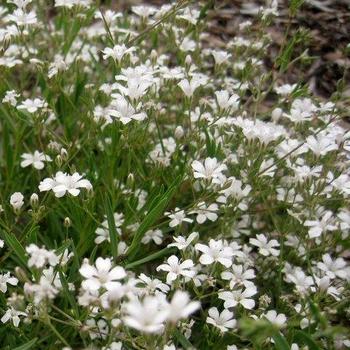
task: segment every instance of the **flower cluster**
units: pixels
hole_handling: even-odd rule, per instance
[[[269,26],[280,13],[277,0],[269,1],[266,7],[257,7],[251,2],[242,5],[241,13],[251,19],[236,16],[234,38],[225,42],[212,38],[213,18],[208,1],[182,1],[160,6],[136,5],[123,12],[104,2],[85,0],[7,0],[0,7],[1,70],[0,111],[0,182],[1,186],[0,207],[0,340],[3,349],[115,350],[138,349],[170,350],[195,349],[344,349],[350,346],[348,331],[350,266],[349,262],[350,212],[350,133],[342,119],[348,98],[343,96],[342,83],[330,101],[314,94],[313,86],[285,72],[297,62],[309,63],[306,49],[300,57],[293,46],[305,41],[297,37],[277,50]],[[292,1],[288,22],[293,23],[296,9],[303,1]],[[271,54],[276,64],[270,68]]]

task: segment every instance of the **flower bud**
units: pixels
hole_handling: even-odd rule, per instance
[[[192,59],[190,55],[187,55],[185,59],[185,63],[188,67],[189,66],[192,64]]]
[[[181,126],[177,126],[174,133],[175,137],[175,138],[179,139],[183,137],[184,135],[184,131],[182,127]]]
[[[64,222],[64,227],[69,228],[71,225],[71,221],[69,217],[65,217]]]
[[[33,193],[30,198],[30,203],[33,208],[36,207],[37,207],[39,200],[39,198],[37,194],[35,193]]]
[[[127,185],[128,187],[132,187],[134,183],[135,179],[133,174],[131,173],[130,172],[127,178]]]
[[[272,112],[272,119],[275,123],[276,122],[281,118],[283,111],[281,108],[275,108]]]
[[[57,155],[55,159],[55,161],[56,165],[60,168],[62,166],[63,162],[61,155]]]
[[[27,282],[31,281],[30,280],[26,274],[26,272],[20,267],[16,267],[15,270],[15,274],[18,280],[23,283]]]
[[[20,192],[16,192],[12,194],[10,198],[10,203],[13,208],[16,211],[14,212],[19,212],[24,203],[23,198],[24,200],[24,197]]]
[[[157,51],[153,49],[151,52],[150,56],[151,60],[155,62],[158,56],[158,55]]]

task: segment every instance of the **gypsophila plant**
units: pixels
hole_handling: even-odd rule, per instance
[[[291,1],[288,26],[280,50],[275,52],[273,67],[265,65],[273,40],[268,28],[279,15],[279,3],[275,0],[262,7],[251,9],[251,20],[239,21],[236,35],[222,45],[212,40],[210,20],[220,6],[213,1],[180,0],[157,7],[147,4],[133,6],[119,13],[112,2],[81,0],[6,0],[0,7],[0,239],[0,347],[4,350],[95,350],[266,349],[289,350],[344,349],[350,346],[349,326],[350,308],[350,208],[350,133],[340,121],[345,114],[344,79],[339,82],[338,89],[329,100],[318,98],[304,81],[286,79],[290,67],[309,60],[306,53],[294,49],[308,37],[301,29],[291,38],[288,30],[303,1]]]

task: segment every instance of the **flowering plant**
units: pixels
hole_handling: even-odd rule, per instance
[[[1,349],[103,350],[140,349],[170,350],[183,349],[341,349],[349,347],[350,283],[349,246],[350,220],[350,133],[341,121],[346,100],[340,82],[338,90],[327,101],[314,94],[311,87],[296,79],[291,85],[286,72],[300,61],[307,63],[307,52],[298,56],[292,49],[300,38],[289,40],[288,31],[272,68],[266,62],[274,39],[268,34],[271,23],[279,16],[279,3],[273,0],[264,7],[242,7],[252,20],[238,20],[235,37],[220,44],[211,39],[209,32],[217,8],[215,2],[183,0],[161,6],[135,5],[125,12],[88,0],[6,0],[0,7],[1,38],[0,145],[0,337]],[[289,9],[291,22],[303,1],[292,0]]]

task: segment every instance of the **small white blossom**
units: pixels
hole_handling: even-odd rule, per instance
[[[221,240],[216,241],[212,239],[209,242],[209,246],[199,243],[195,244],[195,249],[202,253],[199,260],[201,264],[205,265],[209,265],[215,263],[213,262],[218,262],[226,267],[230,267],[232,265],[233,257],[234,253],[231,247],[225,245]]]
[[[96,259],[95,266],[89,264],[88,260],[84,260],[83,264],[79,270],[80,274],[86,279],[82,283],[82,287],[87,290],[98,290],[102,287],[109,290],[118,285],[117,280],[123,279],[126,275],[125,271],[121,266],[116,266],[112,268],[112,264],[111,259],[108,258],[104,259],[100,257]]]
[[[230,310],[224,309],[220,314],[216,307],[213,307],[209,309],[208,314],[206,321],[208,324],[211,324],[219,329],[222,333],[226,332],[230,329],[232,329],[236,327],[237,321],[233,318],[234,316],[233,312],[228,311]]]
[[[171,227],[175,227],[183,223],[184,222],[192,223],[194,221],[191,219],[186,217],[184,210],[180,210],[180,209],[176,207],[174,211],[172,213],[168,212],[165,212],[165,216],[166,215],[172,220],[169,222],[169,226]]]
[[[241,290],[227,291],[219,292],[218,296],[220,300],[224,300],[224,306],[226,309],[237,306],[239,304],[241,304],[244,308],[249,309],[249,310],[254,308],[255,304],[255,302],[251,297],[257,293],[257,291],[256,287],[252,284],[244,290],[240,289]]]
[[[174,237],[173,238],[175,242],[168,245],[168,247],[176,247],[180,250],[184,250],[187,249],[196,238],[197,240],[198,234],[199,236],[198,232],[194,232],[190,234],[186,240],[186,238],[182,236]]]
[[[80,188],[85,188],[90,191],[92,188],[91,182],[85,179],[82,179],[83,175],[81,175],[77,172],[72,175],[65,173],[61,172],[57,172],[53,178],[47,178],[40,182],[39,189],[41,191],[48,191],[52,190],[55,194],[55,196],[59,198],[64,196],[67,192],[73,196],[78,196],[80,192]]]
[[[50,162],[51,158],[43,153],[36,150],[33,154],[29,153],[25,153],[20,156],[23,160],[20,165],[24,168],[24,167],[28,167],[29,165],[33,165],[34,168],[39,170],[43,169],[45,165],[44,162]]]
[[[264,256],[268,256],[270,255],[274,256],[278,256],[280,252],[277,248],[279,247],[279,243],[275,239],[268,241],[267,237],[263,234],[260,234],[256,235],[256,238],[250,238],[249,243],[259,248],[259,253]]]
[[[18,316],[26,316],[28,315],[24,312],[15,310],[13,307],[10,307],[5,313],[2,317],[1,320],[2,323],[5,323],[9,321],[13,321],[12,322],[15,327],[19,327],[18,326],[20,322],[20,317]]]
[[[12,194],[10,198],[10,203],[14,210],[20,210],[23,205],[24,205],[24,200],[23,202],[24,197],[21,192],[16,192]]]
[[[195,273],[193,269],[194,265],[193,261],[189,259],[184,261],[180,263],[178,258],[174,254],[167,259],[167,264],[162,264],[157,267],[157,271],[164,271],[168,272],[167,277],[166,279],[168,284],[170,284],[174,281],[180,276],[188,277],[190,278],[194,277]]]
[[[218,163],[217,158],[206,158],[204,163],[194,160],[191,165],[194,172],[194,178],[198,179],[202,179],[211,180],[211,182],[217,184],[221,184],[225,181],[226,177],[221,173],[227,169],[226,165]]]
[[[18,282],[18,279],[10,275],[10,272],[5,273],[7,274],[0,274],[0,290],[2,293],[6,293],[7,291],[7,284],[9,284],[13,286],[16,286]]]

